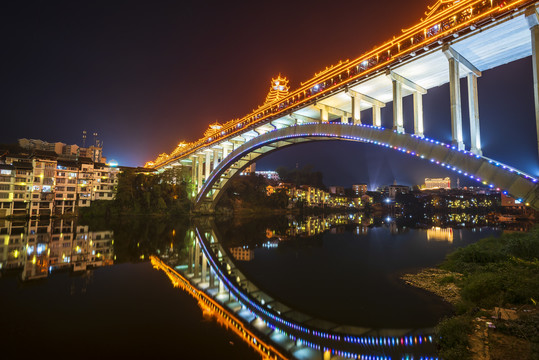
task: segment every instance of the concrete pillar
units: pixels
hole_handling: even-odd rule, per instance
[[[204,180],[207,180],[209,177],[211,170],[211,153],[210,151],[206,151],[205,156],[205,169]]]
[[[449,69],[450,91],[451,113],[452,144],[460,150],[464,149],[462,130],[462,119],[461,100],[460,87],[459,62],[454,58],[449,58]]]
[[[209,277],[209,286],[211,289],[214,285],[215,279],[213,270],[212,270],[210,266]]]
[[[373,105],[372,109],[373,111],[372,118],[373,116],[373,125],[379,127],[381,127],[381,110],[380,106],[376,105]]]
[[[533,82],[535,110],[536,126],[538,146],[538,152],[539,150],[539,82],[538,78],[539,74],[539,59],[537,55],[537,52],[539,48],[539,21],[537,13],[534,6],[526,9],[526,17],[530,30],[531,35],[532,55]]]
[[[200,192],[201,187],[202,189],[203,181],[203,167],[204,155],[200,155],[198,156],[197,167],[197,193]]]
[[[423,110],[422,95],[421,93],[417,91],[413,93],[414,113],[414,133],[415,135],[423,137],[424,136],[423,117]]]
[[[199,273],[200,263],[200,247],[198,241],[195,241],[195,247],[194,266],[194,276],[195,278],[198,277]]]
[[[353,125],[357,125],[361,124],[361,117],[360,104],[361,100],[360,98],[356,96],[352,96],[351,98],[352,104],[352,113]]]
[[[223,154],[222,159],[225,159],[228,155],[230,152],[230,146],[227,144],[223,144]]]
[[[188,272],[189,274],[193,272],[194,255],[193,246],[189,246],[189,253]]]
[[[342,115],[341,118],[341,123],[343,124],[347,124],[348,122],[348,116],[346,115]]]
[[[191,156],[192,163],[191,174],[191,178],[194,185],[198,193],[197,175],[197,157],[195,156]]]
[[[213,150],[213,170],[216,169],[219,163],[219,156],[221,151],[219,149],[215,148]]]
[[[329,120],[329,116],[328,112],[326,108],[321,108],[320,111],[320,116],[321,120],[320,120],[322,123],[330,121]]]
[[[233,150],[235,150],[240,147],[243,143],[242,141],[232,141],[233,145]]]
[[[468,91],[469,116],[470,122],[471,152],[477,155],[482,155],[480,133],[479,113],[478,100],[477,75],[471,73],[467,75]]]
[[[223,281],[221,279],[217,280],[219,281],[219,293],[223,293],[225,290]]]
[[[402,92],[402,84],[396,80],[392,80],[393,86],[393,130],[395,130],[399,133],[404,133],[403,120],[403,115]]]
[[[207,270],[207,261],[206,257],[204,253],[202,253],[202,267],[201,282],[206,282]]]

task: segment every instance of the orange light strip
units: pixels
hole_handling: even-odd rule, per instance
[[[258,336],[248,329],[243,326],[243,322],[228,310],[222,306],[208,295],[194,287],[187,279],[170,267],[157,257],[152,255],[150,258],[152,265],[155,269],[164,271],[171,281],[174,287],[178,287],[192,295],[198,302],[198,304],[204,314],[215,316],[218,323],[222,324],[235,333],[251,347],[255,350],[264,358],[287,359],[284,355],[273,346],[261,340]]]
[[[490,0],[464,0],[437,13],[432,14],[425,20],[404,31],[399,37],[393,39],[350,62],[346,61],[329,68],[321,74],[302,84],[302,86],[274,104],[267,104],[238,120],[227,123],[215,137],[205,137],[191,143],[191,147],[180,154],[171,159],[170,155],[163,161],[163,157],[153,162],[153,167],[162,167],[179,158],[188,156],[195,152],[198,148],[212,145],[245,131],[245,129],[264,122],[273,117],[294,107],[310,102],[336,89],[374,72],[395,62],[399,58],[425,47],[447,36],[501,11],[502,15],[506,15],[514,8],[522,4],[526,5],[537,2],[529,0],[515,0],[508,4],[504,1],[499,5],[492,3],[491,8],[481,13],[473,14],[474,5],[484,5]],[[371,60],[375,55],[377,64],[356,74],[345,79],[334,80],[332,85],[314,94],[307,94],[315,84],[325,83],[335,77],[340,77],[345,70],[348,74],[365,61]],[[400,48],[401,42],[410,41],[422,33],[423,31],[423,39],[405,49],[394,54],[385,55],[396,45]],[[469,9],[473,9],[470,18],[463,22],[455,25],[450,24],[454,17]],[[449,22],[449,28],[430,37],[425,36],[427,31],[437,25],[441,27],[444,20]],[[385,61],[378,61],[380,56],[388,56]],[[262,110],[269,108],[269,115]],[[444,2],[440,0],[435,6]],[[272,112],[273,107],[278,109]],[[148,166],[152,166],[149,161]],[[297,96],[298,100],[294,100]]]

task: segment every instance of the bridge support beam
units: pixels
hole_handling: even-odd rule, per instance
[[[198,155],[197,168],[197,182],[196,180],[197,186],[197,193],[199,192],[203,185],[203,169],[204,155],[202,154],[200,155]]]
[[[462,116],[460,86],[460,65],[467,69],[468,73],[467,77],[470,126],[471,142],[471,152],[482,156],[480,136],[479,113],[478,101],[477,80],[482,74],[474,65],[454,49],[447,44],[443,46],[442,50],[448,59],[449,65],[451,109],[452,129],[452,139],[453,145],[457,146],[460,151],[464,149],[462,130]]]
[[[449,57],[449,69],[450,91],[451,113],[452,144],[460,150],[464,150],[463,136],[462,131],[462,115],[461,102],[460,83],[459,64],[458,60],[453,57]]]
[[[379,127],[381,127],[381,107],[377,105],[373,105],[373,109],[372,107],[373,113],[372,115],[373,119],[373,125]]]
[[[222,280],[218,278],[219,288],[219,293],[224,293],[225,291],[224,284]]]
[[[241,146],[245,141],[246,140],[233,140],[231,141],[233,145],[232,148],[232,150],[235,150]]]
[[[360,97],[354,96],[351,97],[352,105],[352,114],[353,124],[356,125],[360,125],[361,123],[361,108],[360,110],[361,101]]]
[[[327,123],[329,120],[329,115],[328,111],[325,107],[321,107],[323,108],[320,108],[320,122],[325,123]]]
[[[289,115],[290,118],[294,120],[296,124],[300,124],[304,122],[307,123],[319,122],[319,120],[314,118],[309,117],[302,115],[294,113],[293,113]],[[274,128],[275,129],[276,129],[275,125]]]
[[[385,73],[390,77],[393,82],[393,87],[394,125],[393,129],[398,131],[400,133],[404,133],[402,107],[402,86],[403,86],[413,93],[414,109],[414,133],[419,136],[423,137],[423,114],[422,95],[427,93],[426,89],[404,77],[390,70]],[[396,83],[400,84],[396,90]],[[396,93],[400,98],[396,98]]]
[[[206,257],[204,253],[202,253],[202,259],[201,269],[202,267],[201,274],[201,283],[202,283],[206,282],[207,272],[207,261]]]
[[[189,253],[188,256],[189,260],[188,265],[188,272],[190,275],[193,271],[194,254],[193,253],[193,246],[191,243],[188,248]]]
[[[421,137],[424,137],[423,114],[423,109],[422,94],[419,92],[415,92],[413,93],[414,115],[414,134]]]
[[[194,278],[198,277],[199,273],[200,265],[200,246],[198,241],[195,241],[195,248],[194,267]]]
[[[468,101],[469,111],[470,127],[471,147],[470,151],[477,155],[482,155],[481,144],[480,130],[479,115],[478,98],[477,81],[477,77],[474,73],[469,73],[467,77],[468,91]]]
[[[225,159],[231,151],[230,152],[230,148],[229,144],[224,144],[222,145],[223,149],[223,152],[222,159]]]
[[[194,186],[198,193],[197,178],[197,156],[193,155],[194,156],[190,156],[191,162],[191,179]]]
[[[340,116],[341,120],[341,123],[348,123],[348,119],[351,115],[351,114],[339,108],[323,104],[317,104],[316,107],[320,108],[322,122],[328,122],[329,120],[329,114],[334,114],[332,115]],[[327,120],[322,120],[325,118]]]
[[[392,82],[393,88],[393,130],[395,130],[399,133],[404,133],[403,118],[403,114],[402,91],[402,83],[393,78]]]
[[[206,151],[205,154],[205,167],[204,180],[207,180],[209,176],[211,169],[211,151]]]
[[[381,127],[381,116],[380,109],[386,105],[382,102],[369,96],[347,88],[346,93],[352,98],[352,117],[355,125],[361,124],[360,114],[361,108],[360,110],[361,101],[372,105],[373,115],[373,125],[376,126]]]
[[[210,265],[209,278],[209,288],[213,288],[215,284],[215,278],[213,269],[212,269]]]
[[[217,167],[219,163],[219,157],[221,152],[222,151],[214,147],[213,152],[213,169],[217,168]]]
[[[526,9],[525,14],[530,30],[531,35],[532,55],[533,81],[534,93],[535,113],[537,134],[538,148],[539,152],[539,78],[539,60],[537,52],[539,49],[539,16],[536,9],[535,5]]]

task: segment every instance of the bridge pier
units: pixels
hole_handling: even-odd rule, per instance
[[[444,45],[443,51],[449,62],[450,92],[451,101],[452,139],[453,145],[457,146],[459,150],[464,150],[462,131],[462,115],[460,85],[460,65],[464,66],[468,72],[467,78],[471,143],[471,152],[477,155],[482,155],[480,136],[479,114],[478,101],[477,78],[483,74],[474,65],[449,45]]]
[[[538,78],[539,74],[539,59],[537,55],[537,51],[539,47],[539,16],[536,9],[534,4],[534,6],[527,8],[525,12],[526,19],[530,30],[531,39],[532,55],[533,83],[534,93],[535,115],[538,146],[538,153],[539,151],[539,82]]]
[[[215,148],[213,150],[213,170],[218,166],[219,162],[219,157],[220,153],[219,149]]]
[[[377,105],[373,105],[372,109],[373,111],[372,118],[373,116],[373,125],[379,127],[381,127],[381,107]]]
[[[211,169],[211,152],[210,150],[206,150],[205,153],[205,167],[204,180],[207,180],[209,176]]]
[[[320,121],[323,123],[327,123],[329,120],[329,115],[328,111],[325,107],[321,107],[320,110]]]
[[[414,134],[421,137],[424,137],[423,114],[423,109],[422,94],[419,92],[415,92],[413,93],[414,115]]]
[[[397,79],[392,79],[393,95],[393,130],[395,130],[399,133],[404,133],[403,118],[403,114],[402,91],[402,83],[396,80]]]
[[[230,146],[229,144],[224,144],[222,145],[223,149],[223,152],[222,159],[225,159],[231,151]]]
[[[204,154],[200,154],[198,155],[197,168],[197,192],[199,192],[203,185],[203,170]]]
[[[353,124],[356,125],[360,125],[361,123],[361,108],[360,110],[361,101],[360,97],[356,96],[352,96],[351,98],[352,104],[352,116]]]
[[[481,144],[480,132],[479,115],[478,98],[477,81],[477,77],[474,73],[469,73],[467,77],[468,91],[468,101],[469,111],[470,127],[471,147],[470,151],[477,155],[482,155]]]
[[[189,245],[189,249],[188,260],[189,258],[188,265],[188,273],[193,273],[193,264],[194,260],[193,247],[192,245]]]
[[[452,140],[452,144],[460,150],[464,150],[463,136],[462,131],[462,117],[461,102],[460,83],[459,64],[458,60],[453,57],[448,58],[449,64],[450,95],[451,109],[451,120]]]
[[[197,159],[196,155],[192,155],[194,156],[190,156],[191,162],[191,179],[197,192],[199,191],[197,181]]]
[[[201,279],[201,283],[202,283],[206,282],[207,272],[207,260],[205,255],[203,252],[202,257],[202,262]]]
[[[198,242],[199,241],[195,241],[195,245],[194,264],[194,278],[198,277],[199,273],[200,265],[200,246]]]
[[[224,293],[225,291],[224,284],[222,280],[220,279],[218,280],[219,284],[219,293]]]

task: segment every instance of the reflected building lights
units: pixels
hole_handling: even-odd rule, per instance
[[[432,241],[430,240],[437,241],[446,241],[452,243],[453,241],[453,230],[452,228],[448,228],[432,227],[433,228],[427,229],[427,240]]]
[[[112,265],[114,261],[114,253],[113,249],[114,235],[112,231],[89,231],[88,226],[77,226],[75,222],[71,220],[58,219],[52,220],[8,221],[0,222],[0,269],[21,269],[21,277],[23,281],[45,278],[52,272],[56,270],[67,269],[74,271],[84,271],[90,268]]]

